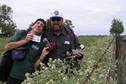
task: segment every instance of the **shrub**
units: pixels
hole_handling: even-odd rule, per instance
[[[70,69],[72,68],[68,65],[66,65],[67,62],[59,60],[60,59],[54,60],[49,59],[49,67],[45,67],[45,65],[43,64],[41,64],[41,68],[40,71],[37,71],[32,74],[28,74],[27,72],[26,77],[27,77],[23,84],[83,84],[87,76],[93,68],[95,63],[96,63],[101,56],[104,52],[107,47],[113,38],[112,36],[108,36],[98,39],[90,44],[88,45],[90,46],[85,46],[85,51],[84,49],[85,54],[84,58],[81,60],[79,60],[79,64],[81,65],[81,69],[80,70],[76,70],[76,68]],[[98,66],[94,71],[90,78],[86,84],[104,84],[105,80],[105,77],[107,73],[108,69],[110,65],[110,59],[112,56],[113,45],[111,45],[109,49],[107,51],[105,55],[102,59]],[[115,61],[112,61],[111,67],[111,71],[108,83],[106,84],[116,84],[116,81],[112,80],[114,79],[114,71],[116,66],[115,65]],[[66,68],[68,68],[67,74],[66,72]],[[70,61],[73,62],[73,60]],[[71,73],[72,71],[73,73],[73,74]]]

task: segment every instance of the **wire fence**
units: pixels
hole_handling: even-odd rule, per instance
[[[89,74],[87,75],[85,80],[83,84],[86,84],[90,78],[94,71],[98,66],[98,65],[101,61],[102,59],[105,55],[107,51],[113,42],[115,38],[113,38],[109,44],[106,49],[103,53],[98,60]],[[110,60],[110,65],[107,73],[105,79],[105,84],[107,84],[107,82],[109,78],[111,66],[111,62]]]

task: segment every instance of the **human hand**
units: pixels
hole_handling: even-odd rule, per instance
[[[49,53],[49,49],[48,51],[49,47],[44,47],[42,51],[42,55],[45,56]]]
[[[82,50],[81,50],[74,56],[79,57],[80,57],[84,55],[84,51]]]
[[[25,39],[27,43],[31,41],[33,37],[33,34],[27,34]]]

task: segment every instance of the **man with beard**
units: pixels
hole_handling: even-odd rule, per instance
[[[50,51],[50,52],[43,61],[43,62],[47,63],[50,57],[51,58],[54,60],[54,59],[58,59],[58,58],[62,60],[67,59],[65,60],[69,61],[68,58],[67,52],[70,52],[71,54],[72,50],[72,49],[76,49],[80,44],[79,41],[71,29],[66,27],[67,26],[63,25],[63,14],[62,12],[58,10],[55,10],[51,12],[50,15],[50,20],[51,28],[49,28],[46,30],[47,40],[48,38],[49,42],[54,43],[56,44],[54,49]],[[74,67],[80,68],[80,66],[77,61],[77,59],[82,59],[84,54],[83,50],[79,51],[75,56],[76,56],[75,60],[76,62],[74,63]]]

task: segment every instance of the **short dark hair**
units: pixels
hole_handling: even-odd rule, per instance
[[[46,28],[46,21],[44,19],[40,18],[38,18],[33,24],[33,25],[38,21],[40,21],[44,23],[44,29],[43,29],[45,32]]]

